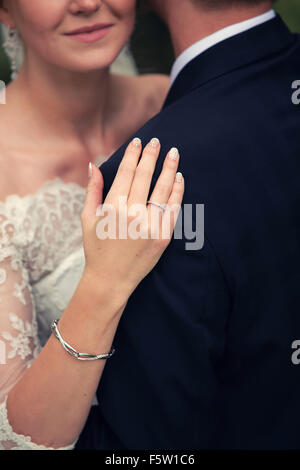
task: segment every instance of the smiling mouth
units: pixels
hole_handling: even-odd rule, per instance
[[[67,33],[64,33],[64,36],[66,36],[72,39],[78,40],[84,42],[93,42],[102,38],[106,36],[106,35],[110,30],[112,28],[113,24],[96,24],[96,25],[84,27],[72,31]]]

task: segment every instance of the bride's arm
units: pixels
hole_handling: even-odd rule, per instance
[[[57,339],[52,335],[45,346],[32,364],[9,392],[6,404],[8,422],[16,434],[30,436],[33,443],[40,444],[49,447],[60,448],[74,444],[84,425],[105,365],[105,360],[88,361],[84,362],[77,360],[65,352]],[[116,328],[125,304],[125,295],[122,301],[121,291],[117,297],[112,291],[113,287],[110,283],[98,285],[96,279],[90,279],[84,274],[73,297],[59,322],[59,329],[64,339],[78,351],[94,354],[103,354],[110,351]],[[7,365],[1,367],[13,368],[17,372],[16,368],[9,364],[9,358]]]
[[[0,321],[1,354],[0,379],[0,449],[37,449],[36,443],[48,447],[60,448],[74,445],[87,417],[98,382],[105,364],[103,360],[88,362],[77,361],[65,352],[56,338],[51,337],[41,353],[36,327],[34,302],[26,274],[26,269],[18,263],[16,256],[8,256],[0,264],[0,271],[5,274],[5,280],[0,287],[1,310]],[[96,353],[109,352],[111,344],[122,309],[118,310],[117,296],[107,298],[107,289],[111,286],[99,285],[84,275],[81,280],[73,297],[60,322],[60,329],[63,335],[78,351]]]
[[[53,448],[61,448],[74,444],[84,425],[106,361],[102,360],[87,362],[78,361],[66,352],[55,337],[51,336],[46,345],[30,366],[24,372],[24,363],[20,354],[17,359],[18,363],[13,366],[9,363],[0,367],[7,367],[6,378],[2,384],[2,392],[8,383],[16,382],[10,389],[6,402],[0,411],[0,434],[3,438],[2,446],[9,448],[14,447],[27,448],[35,444]],[[125,240],[113,239],[99,240],[96,236],[96,225],[99,220],[95,216],[96,209],[101,202],[100,195],[103,183],[101,173],[94,167],[93,176],[89,184],[82,219],[86,265],[84,273],[76,291],[59,322],[59,329],[64,339],[78,351],[94,354],[103,354],[110,351],[117,326],[127,301],[132,292],[140,281],[150,272],[171,240],[153,239]],[[105,203],[118,207],[118,195],[126,195],[128,207],[136,203],[146,205],[151,181],[160,147],[147,146],[137,168],[141,150],[140,144],[130,143],[111,189],[106,198]],[[178,160],[167,157],[151,198],[180,206],[183,197],[184,183],[174,179],[178,166]],[[28,346],[32,352],[36,337],[34,333],[27,341],[26,330],[35,329],[34,316],[28,309],[25,298],[23,313],[19,312],[24,328],[19,342],[25,350],[22,355],[28,355]],[[6,332],[8,314],[22,298],[16,295],[1,303],[0,335]],[[16,287],[18,283],[14,276],[21,276],[13,262],[2,285],[3,289],[14,286],[16,293],[21,292]],[[176,212],[171,217],[170,236],[173,231],[176,220]],[[154,225],[152,221],[147,229],[148,236]],[[8,342],[13,347],[13,340],[9,341],[9,336],[4,334]],[[150,213],[147,208],[147,222]],[[146,220],[142,219],[144,230]],[[27,440],[21,436],[31,436]],[[4,291],[1,299],[6,297]]]

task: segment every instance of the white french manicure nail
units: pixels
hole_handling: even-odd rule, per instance
[[[154,138],[150,141],[150,145],[154,148],[157,148],[160,143],[159,139],[158,138]]]
[[[179,153],[177,148],[173,147],[170,151],[169,154],[169,158],[172,160],[176,161],[178,157]]]
[[[181,172],[178,172],[176,175],[176,182],[181,183],[183,179],[183,176]]]
[[[140,139],[136,137],[137,138],[134,138],[132,142],[135,147],[139,147],[141,145],[141,141]]]
[[[89,180],[92,176],[93,172],[92,164],[93,163],[89,162],[88,170],[88,174]]]

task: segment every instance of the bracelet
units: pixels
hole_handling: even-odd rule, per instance
[[[56,338],[58,339],[65,350],[71,355],[79,360],[86,361],[94,360],[105,359],[109,358],[114,354],[115,350],[113,347],[110,352],[106,354],[99,355],[95,355],[84,353],[80,353],[78,352],[71,346],[65,341],[63,339],[58,329],[57,324],[59,320],[55,320],[51,325],[51,329]]]

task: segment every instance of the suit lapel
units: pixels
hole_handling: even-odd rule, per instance
[[[194,89],[214,79],[255,62],[261,61],[266,58],[279,53],[290,46],[297,40],[297,36],[291,33],[278,15],[275,18],[249,30],[226,40],[212,47],[188,63],[180,73],[173,84],[163,106],[163,109],[179,99]]]

